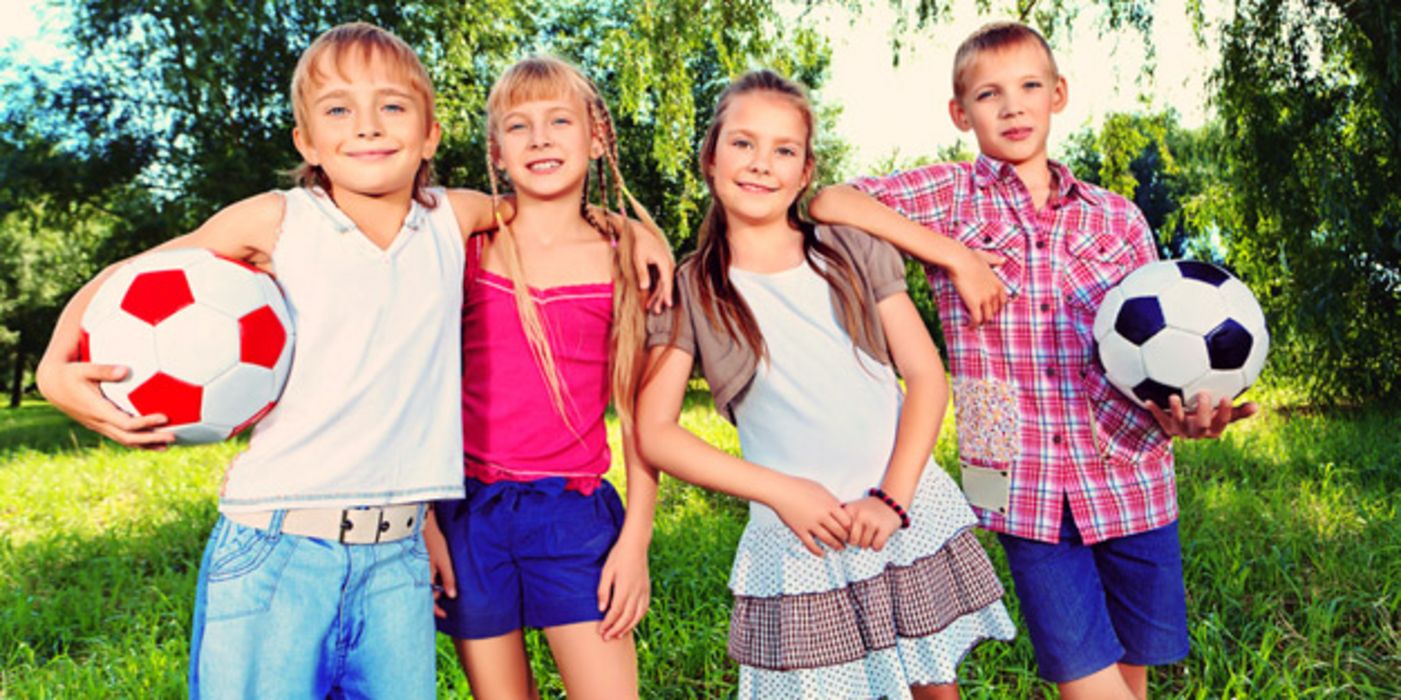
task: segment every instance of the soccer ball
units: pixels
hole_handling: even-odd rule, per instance
[[[1182,399],[1189,411],[1195,408],[1197,392],[1206,391],[1216,403],[1223,397],[1236,398],[1259,377],[1270,342],[1264,316],[1250,288],[1221,268],[1208,263],[1184,260],[1155,262],[1135,270],[1106,294],[1096,314],[1093,331],[1098,347],[1098,356],[1111,384],[1142,407],[1151,402],[1166,409],[1173,394]]]
[[[124,264],[100,286],[83,315],[80,353],[85,361],[126,366],[131,370],[123,381],[101,383],[102,394],[132,415],[164,414],[178,443],[220,442],[253,424],[272,408],[286,380],[292,356],[293,328],[281,292],[271,277],[253,267],[196,247],[153,252]]]

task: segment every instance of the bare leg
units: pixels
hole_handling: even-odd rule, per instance
[[[957,684],[955,683],[948,684],[928,685],[922,685],[910,686],[911,694],[915,700],[956,700],[960,697]]]
[[[522,632],[516,630],[505,635],[484,639],[454,639],[454,645],[474,696],[480,700],[514,700],[522,698],[538,700],[539,695],[534,683],[525,651]]]
[[[1148,690],[1148,670],[1147,666],[1141,666],[1119,663],[1117,667],[1125,682],[1138,700],[1147,700]]]
[[[582,622],[546,628],[545,632],[570,700],[615,700],[638,697],[637,664],[635,645],[631,634],[607,642],[599,635],[597,622]]]
[[[1111,665],[1092,674],[1072,681],[1058,684],[1063,700],[1137,700],[1116,665]]]

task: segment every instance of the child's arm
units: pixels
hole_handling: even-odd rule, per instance
[[[110,266],[79,290],[69,301],[60,315],[49,344],[36,370],[36,381],[42,394],[55,406],[91,430],[127,446],[160,447],[174,441],[174,434],[153,430],[166,422],[166,416],[131,417],[101,396],[99,382],[120,380],[129,371],[125,367],[78,362],[81,317],[99,287],[125,260]],[[193,232],[172,239],[151,250],[196,247],[206,248],[218,254],[252,263],[266,269],[282,221],[284,201],[278,193],[265,193],[241,201],[219,211]]]
[[[661,345],[650,352],[648,368],[637,406],[638,447],[642,457],[665,472],[696,485],[767,505],[773,509],[814,555],[822,556],[819,541],[840,550],[849,533],[850,517],[831,493],[815,481],[783,474],[732,456],[708,444],[680,426],[678,422],[693,363],[690,353]]]
[[[455,576],[450,553],[445,539],[436,521],[435,510],[431,502],[426,509],[422,532],[430,561],[430,576],[433,587],[434,615],[439,618],[446,618],[446,613],[438,603],[440,597],[444,596],[454,600],[457,595]]]
[[[888,242],[914,257],[945,270],[968,309],[972,325],[976,326],[991,319],[1008,301],[1005,287],[990,268],[1003,263],[1002,257],[981,251],[973,251],[949,236],[931,235],[926,227],[907,218],[870,195],[850,185],[840,184],[823,188],[809,204],[809,214],[815,219],[825,223],[854,226]]]
[[[905,292],[885,296],[878,304],[880,319],[895,364],[906,384],[906,395],[901,411],[895,447],[879,488],[908,511],[911,506],[917,485],[935,444],[948,401],[948,386],[944,370],[936,349],[915,307]],[[901,526],[900,518],[892,509],[875,497],[867,497],[845,505],[853,520],[849,544],[881,550],[888,538]]]
[[[611,550],[603,568],[597,593],[600,611],[607,611],[598,631],[605,640],[620,638],[632,630],[647,612],[650,599],[650,581],[648,569],[648,550],[651,542],[658,487],[658,471],[639,457],[633,429],[624,429],[622,439],[627,478],[627,503],[625,519],[618,539]]]

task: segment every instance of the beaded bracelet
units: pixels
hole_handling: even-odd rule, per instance
[[[877,487],[873,487],[868,490],[868,495],[876,498],[880,500],[893,510],[899,516],[901,523],[901,529],[906,529],[910,527],[911,523],[910,517],[903,507],[881,489]]]

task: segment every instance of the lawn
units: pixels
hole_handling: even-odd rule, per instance
[[[1401,450],[1401,410],[1375,408],[1332,412],[1277,409],[1232,430],[1220,441],[1179,444],[1177,450],[1183,537],[1193,652],[1187,663],[1154,674],[1153,696],[1194,698],[1401,697]],[[147,454],[103,444],[39,402],[0,412],[0,698],[179,697],[183,695],[190,606],[203,539],[216,517],[215,495],[224,464],[242,445],[236,443]],[[736,674],[724,651],[729,598],[725,585],[732,548],[743,526],[743,504],[668,480],[663,485],[652,553],[653,607],[637,633],[644,698],[717,698],[731,694]],[[963,666],[965,698],[1041,697],[1055,694],[1034,678],[1030,645],[1022,636],[1014,644],[984,644]],[[689,398],[683,422],[716,445],[737,452],[737,437],[699,390]],[[445,697],[467,697],[466,685],[446,640],[439,638],[440,693]],[[536,674],[547,697],[562,693],[540,637],[530,637]],[[941,464],[954,465],[954,442],[948,430],[936,453]],[[996,541],[982,539],[1011,588]]]

